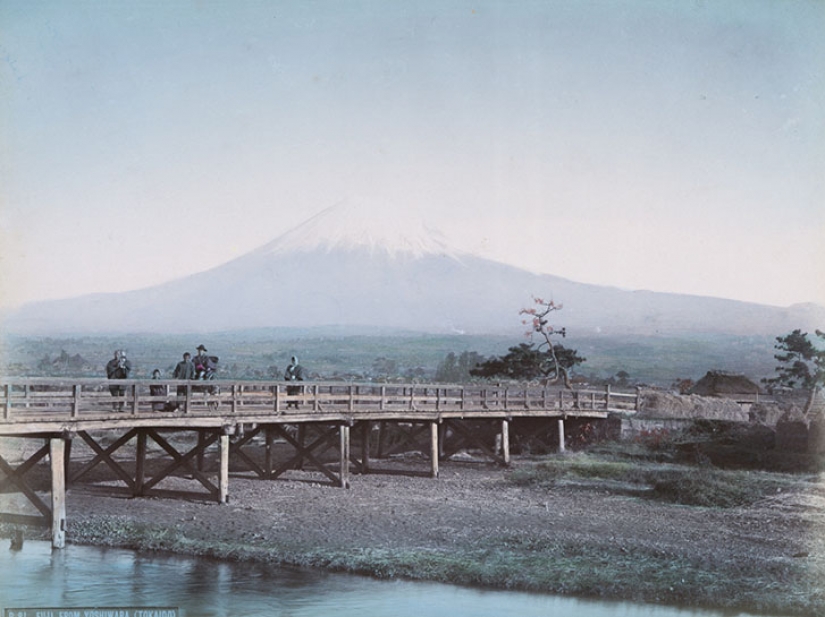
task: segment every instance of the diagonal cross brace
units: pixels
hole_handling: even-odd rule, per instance
[[[113,453],[125,444],[133,437],[137,434],[137,429],[130,429],[129,431],[104,450],[86,431],[79,431],[78,434],[97,454],[94,458],[69,477],[69,483],[74,482],[90,471],[100,463],[104,461],[133,492],[135,489],[135,481],[128,472],[111,457]]]
[[[0,491],[10,484],[14,484],[42,514],[46,518],[50,521],[52,515],[51,510],[25,481],[24,474],[49,453],[49,445],[47,444],[40,449],[16,469],[12,468],[0,455],[0,469],[7,477],[0,484]]]
[[[463,438],[464,442],[475,446],[482,450],[489,457],[502,466],[508,465],[504,458],[496,453],[469,429],[460,423],[450,419],[445,419],[444,424],[454,429]],[[443,455],[444,460],[448,458],[457,451],[457,447],[450,452]]]
[[[308,446],[303,446],[283,429],[280,425],[274,425],[276,432],[295,448],[297,452],[294,456],[271,473],[271,478],[276,478],[289,469],[304,456],[308,459],[326,476],[335,484],[340,483],[340,478],[335,476],[311,451],[321,446],[326,446],[318,454],[319,456],[333,445],[336,430],[337,426],[334,426],[320,436]]]
[[[206,439],[192,448],[186,453],[182,455],[153,429],[147,429],[146,434],[169,454],[173,457],[174,461],[142,486],[144,494],[179,467],[183,467],[209,491],[210,495],[215,496],[219,494],[219,487],[215,486],[205,475],[190,464],[191,460],[209,446],[217,441],[220,435],[218,431],[214,432]]]

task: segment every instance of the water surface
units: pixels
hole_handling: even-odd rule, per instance
[[[267,616],[306,617],[621,617],[732,617],[737,614],[629,603],[580,600],[534,593],[479,590],[442,584],[399,581],[381,581],[359,576],[284,568],[270,568],[257,564],[230,563],[198,558],[71,545],[61,550],[52,550],[49,542],[27,541],[20,552],[0,547],[0,609],[34,607],[72,608],[83,607],[178,607],[182,617]]]

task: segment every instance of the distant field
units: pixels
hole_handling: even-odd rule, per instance
[[[363,379],[404,378],[425,381],[434,379],[438,366],[449,353],[476,352],[485,356],[504,355],[509,348],[527,340],[521,337],[409,334],[345,334],[320,331],[263,330],[203,335],[162,335],[85,336],[61,338],[39,337],[6,337],[0,357],[0,373],[34,376],[60,375],[85,376],[102,375],[114,349],[126,348],[134,367],[133,377],[147,377],[158,367],[167,378],[185,350],[194,354],[196,345],[205,344],[211,353],[220,357],[219,377],[242,379],[280,378],[291,355],[296,355],[312,377],[324,379]],[[722,336],[683,338],[635,337],[568,337],[559,342],[577,350],[587,361],[577,368],[576,374],[593,381],[609,378],[622,371],[629,374],[628,383],[668,386],[678,379],[699,379],[709,370],[721,370],[743,374],[756,381],[775,372],[773,337]],[[81,367],[79,357],[85,362]]]

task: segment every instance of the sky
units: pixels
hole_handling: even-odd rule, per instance
[[[38,300],[146,287],[215,267],[259,247],[342,200],[359,199],[385,210],[421,217],[444,234],[454,247],[534,271],[601,285],[719,297],[776,305],[825,301],[825,3],[820,0],[387,1],[62,1],[0,0],[0,309]]]

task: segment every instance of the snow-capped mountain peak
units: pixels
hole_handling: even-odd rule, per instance
[[[258,254],[277,254],[289,252],[307,252],[317,250],[330,251],[336,249],[352,250],[357,249],[368,250],[371,254],[384,253],[392,256],[405,255],[416,257],[428,255],[445,255],[458,258],[459,252],[449,247],[442,233],[428,225],[420,218],[390,206],[369,204],[362,201],[346,200],[322,211],[305,222],[258,249]]]

